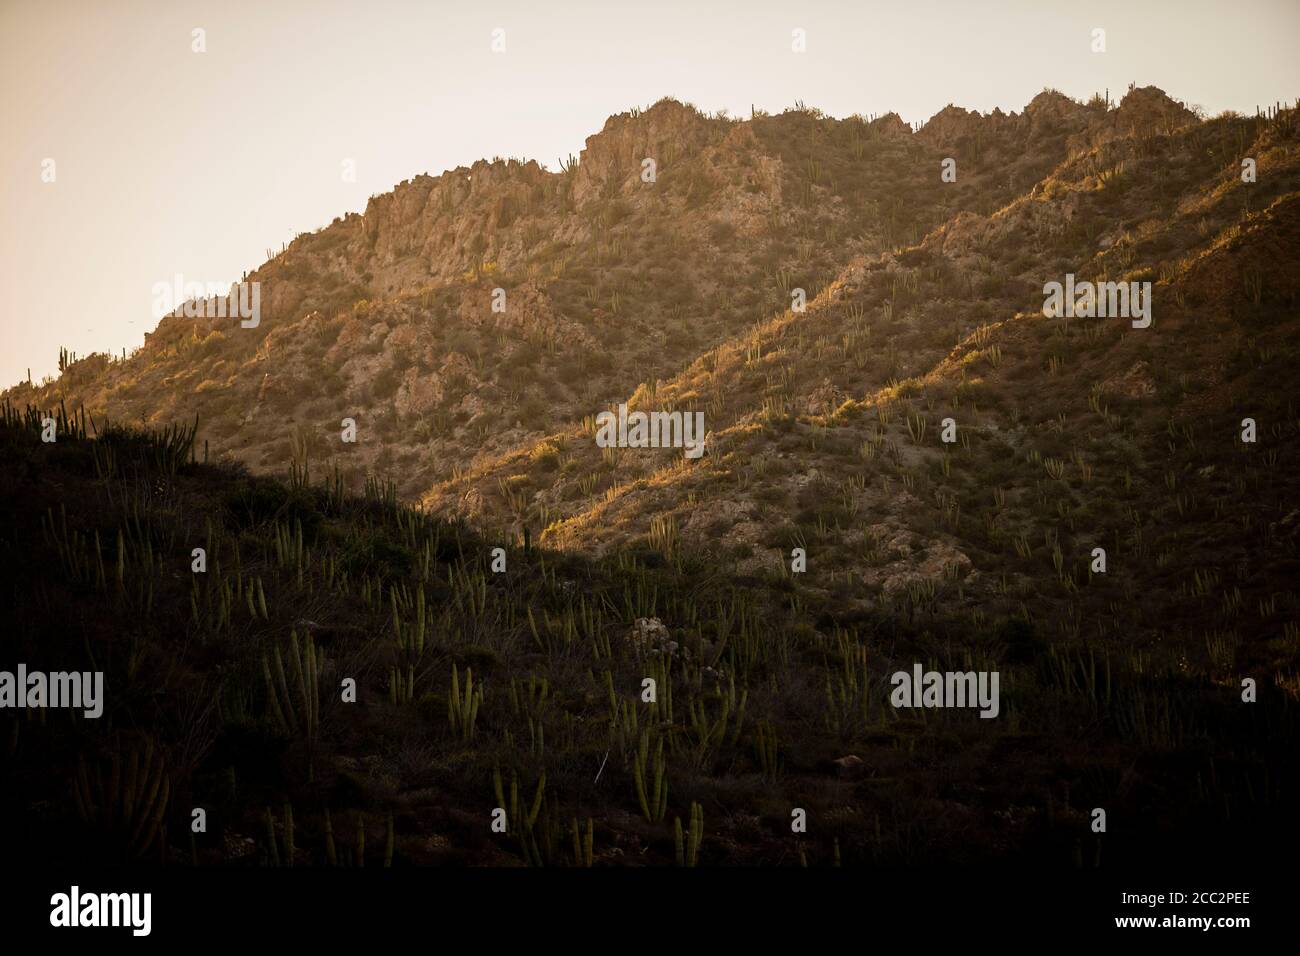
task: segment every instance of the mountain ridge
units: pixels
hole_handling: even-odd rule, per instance
[[[1069,360],[1102,351],[1057,410],[1054,427],[1088,436],[1060,458],[1109,457],[1115,439],[1093,434],[1090,406],[1151,399],[1160,389],[1154,352],[1190,299],[1227,305],[1227,290],[1260,289],[1256,311],[1290,308],[1293,206],[1300,179],[1294,117],[1203,119],[1156,88],[1133,88],[1114,109],[1044,90],[1021,113],[980,115],[948,106],[915,133],[895,116],[833,121],[810,109],[742,121],[705,115],[674,100],[611,117],[562,172],[511,159],[414,178],[318,233],[298,239],[251,276],[266,286],[264,322],[248,336],[210,321],[170,316],[126,364],[86,358],[44,389],[10,389],[9,400],[48,406],[61,401],[153,421],[198,417],[214,452],[274,473],[310,461],[356,488],[368,474],[398,474],[401,495],[510,539],[529,529],[549,545],[600,552],[634,543],[700,548],[744,573],[781,574],[795,543],[816,540],[822,562],[858,585],[840,596],[850,605],[893,601],[946,576],[965,604],[990,600],[1007,585],[993,574],[1010,542],[1027,554],[1067,516],[1037,514],[1014,492],[989,533],[952,514],[971,513],[999,470],[987,456],[1034,453],[1033,390],[1072,377]],[[1158,314],[1152,331],[1103,320],[1041,321],[1042,284],[1065,274],[1153,282]],[[705,411],[710,453],[693,464],[676,452],[598,450],[593,440],[593,415],[618,405]],[[920,470],[955,465],[933,436],[945,416],[961,430],[970,487],[958,491]],[[1128,463],[1101,480],[1127,482],[1160,442],[1150,410],[1136,407],[1143,434],[1121,437]],[[1216,347],[1172,354],[1187,377],[1223,364]],[[359,422],[360,442],[349,449],[335,439],[342,417]],[[1238,158],[1249,151],[1259,162],[1260,182],[1240,182]],[[1295,363],[1285,336],[1275,333],[1274,369]],[[956,152],[956,183],[940,181],[940,160]],[[1209,394],[1249,390],[1244,380],[1208,383]],[[657,156],[655,183],[641,180],[642,154]],[[132,383],[117,382],[149,355],[152,365]],[[792,290],[806,290],[806,311],[789,308]],[[1226,251],[1246,241],[1258,262]],[[506,309],[492,311],[493,289],[505,290]],[[1220,334],[1248,339],[1233,322]]]
[[[676,159],[673,151],[715,147],[737,130],[753,132],[750,125],[733,120],[711,119],[675,101],[664,101],[643,113],[622,113],[607,121],[602,131],[588,138],[583,160],[567,172],[549,173],[533,162],[480,162],[433,177],[419,176],[370,201],[364,214],[350,214],[313,234],[301,236],[245,278],[264,284],[263,316],[269,331],[242,338],[244,355],[262,344],[262,337],[280,322],[379,299],[424,293],[429,281],[446,283],[488,264],[473,238],[506,230],[506,235],[490,249],[497,272],[520,268],[520,248],[538,249],[540,238],[511,227],[530,203],[569,202],[560,189],[571,178],[572,201],[599,207],[601,191],[612,193],[619,184],[609,180],[608,162],[637,153],[633,140],[655,146],[668,175]],[[197,328],[205,342],[222,327],[173,316],[164,319],[146,341],[145,354],[193,344]],[[722,197],[733,209],[744,188],[761,190],[773,206],[780,204],[786,161],[775,155]],[[851,150],[864,151],[864,140],[888,126],[888,116],[870,122],[826,121],[811,111],[772,118],[756,116],[751,122],[797,123],[801,118],[843,129],[853,124]],[[627,209],[601,207],[588,222],[569,215],[568,233],[588,245],[604,225],[628,214]],[[33,396],[68,396],[84,383],[83,367],[55,388],[33,389]],[[147,421],[193,416],[154,397],[159,410],[145,413]],[[681,183],[667,182],[669,194],[683,185],[689,201],[692,189],[706,189],[694,170],[685,170]],[[647,198],[634,175],[626,175],[619,196]],[[1041,93],[1025,112],[1044,113],[1043,102],[1059,104],[1066,98]],[[561,229],[532,261],[535,270],[566,234]],[[742,235],[755,226],[756,215],[733,217]],[[115,396],[129,407],[135,397],[129,392]],[[810,183],[809,192],[824,192],[820,183]],[[464,210],[455,217],[445,214],[452,209]],[[101,413],[108,404],[98,395]],[[422,238],[418,255],[411,249]]]

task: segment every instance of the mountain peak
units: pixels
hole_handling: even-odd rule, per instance
[[[1197,120],[1195,113],[1182,102],[1174,100],[1161,89],[1155,86],[1140,87],[1130,86],[1116,112],[1116,119],[1120,128],[1127,132],[1133,132],[1146,128],[1167,130],[1186,125]]]
[[[913,131],[909,124],[902,119],[897,112],[891,111],[877,118],[869,124],[871,129],[878,134],[887,137],[911,138]]]

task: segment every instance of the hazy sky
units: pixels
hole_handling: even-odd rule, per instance
[[[613,114],[672,95],[705,109],[747,116],[752,105],[776,113],[800,100],[835,116],[896,110],[908,121],[923,121],[950,102],[975,110],[1018,110],[1047,85],[1082,100],[1108,86],[1115,99],[1134,81],[1211,111],[1240,110],[1300,96],[1300,0],[1053,2],[759,0],[712,2],[346,0],[331,2],[212,0],[0,0],[0,279],[6,292],[0,326],[0,386],[55,371],[60,344],[83,354],[134,348],[152,326],[152,286],[181,273],[191,281],[234,281],[299,232],[315,230],[405,179],[500,155],[536,159],[553,169]],[[794,28],[807,30],[807,53],[790,51]],[[1106,29],[1106,53],[1091,52],[1092,29]],[[493,28],[505,29],[505,53],[491,52]],[[206,30],[206,53],[192,52],[193,29]],[[343,182],[341,163],[355,159],[356,182]],[[45,159],[55,160],[55,182],[41,181]]]

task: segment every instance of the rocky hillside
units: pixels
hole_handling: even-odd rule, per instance
[[[915,133],[895,115],[837,121],[806,109],[742,120],[706,116],[673,100],[612,118],[559,173],[512,159],[414,179],[316,234],[302,236],[249,277],[264,286],[261,325],[171,316],[124,362],[97,355],[71,364],[58,381],[7,392],[15,406],[84,405],[94,416],[157,423],[197,418],[207,453],[281,475],[296,461],[360,490],[366,475],[392,476],[401,496],[499,535],[596,553],[632,544],[663,552],[683,545],[743,573],[784,575],[796,546],[808,553],[807,584],[859,608],[959,606],[975,614],[1034,605],[1068,636],[1115,602],[1116,590],[1095,588],[1093,548],[1106,548],[1113,587],[1150,610],[1122,628],[1149,642],[1204,613],[1222,600],[1269,607],[1294,552],[1295,224],[1300,191],[1295,113],[1202,120],[1157,89],[1132,89],[1117,107],[1042,92],[1021,113],[981,115],[950,106]],[[709,453],[596,447],[595,414],[625,401],[633,408],[704,412]],[[1044,286],[1067,277],[1152,284],[1150,327],[1115,318],[1044,318]],[[1269,613],[1246,629],[1201,627],[1197,654],[1277,631]],[[342,419],[357,421],[357,443],[340,440]],[[1258,442],[1240,441],[1245,417],[1256,419]],[[1291,657],[1276,647],[1258,652],[1272,666]],[[1257,182],[1241,181],[1244,157],[1256,161]]]
[[[849,606],[922,614],[959,609],[977,622],[987,613],[1031,616],[1064,638],[1104,636],[1143,648],[1177,640],[1187,655],[1224,670],[1249,662],[1293,675],[1297,645],[1292,592],[1300,514],[1296,509],[1296,309],[1300,160],[1293,111],[1265,120],[1224,117],[1203,123],[1154,90],[1136,90],[1115,110],[1094,115],[1051,98],[1053,123],[1087,123],[1063,159],[989,214],[965,208],[911,244],[855,255],[800,311],[788,310],[753,323],[675,376],[643,385],[629,398],[634,407],[704,409],[711,434],[708,454],[694,462],[676,451],[599,449],[589,420],[483,463],[431,489],[424,500],[435,510],[545,529],[544,542],[600,553],[636,540],[655,550],[704,550],[725,566],[754,574],[786,575],[796,547],[808,555],[807,584]],[[1043,283],[1066,278],[1150,283],[1151,323],[1143,329],[1124,318],[1045,318]],[[978,138],[1034,129],[1042,97],[1020,118],[981,118],[947,109],[909,142],[964,156]],[[1255,159],[1258,181],[1242,182],[1242,158]],[[1255,420],[1256,442],[1241,440],[1246,417]]]
[[[5,395],[17,405],[79,404],[100,417],[160,424],[197,417],[212,456],[235,456],[254,469],[284,474],[293,456],[336,460],[346,481],[359,489],[366,473],[391,473],[408,497],[572,426],[606,405],[680,375],[699,359],[789,306],[794,287],[814,299],[856,261],[914,243],[960,214],[992,215],[1094,141],[1125,134],[1124,116],[1139,110],[1169,125],[1186,118],[1184,110],[1157,94],[1138,91],[1117,111],[1043,92],[1021,114],[980,116],[950,106],[916,135],[895,115],[837,121],[807,109],[742,121],[705,115],[672,100],[612,118],[559,173],[528,163],[498,160],[404,182],[357,214],[297,239],[246,278],[261,283],[261,323],[249,330],[228,319],[165,318],[138,351],[121,361],[99,354],[72,363],[56,382],[13,388]],[[951,153],[961,163],[956,182],[939,185],[939,161]],[[346,416],[359,422],[358,443],[342,446],[339,423]],[[654,182],[644,182],[645,159],[654,160]]]

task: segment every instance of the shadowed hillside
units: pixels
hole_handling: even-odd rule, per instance
[[[510,548],[498,574],[488,540],[395,503],[391,484],[353,498],[327,480],[312,485],[246,476],[238,466],[197,463],[189,429],[154,437],[118,427],[86,440],[79,420],[62,422],[59,442],[41,443],[39,420],[8,412],[0,432],[8,648],[31,670],[102,670],[105,708],[97,720],[69,710],[6,711],[0,717],[1,837],[12,860],[253,865],[559,864],[624,865],[751,863],[807,865],[1035,860],[1052,867],[1224,861],[1257,840],[1294,837],[1296,706],[1292,693],[1261,671],[1258,703],[1244,707],[1219,662],[1201,663],[1173,645],[1141,651],[1058,637],[1049,624],[935,608],[909,615],[854,611],[814,589],[725,574],[689,553],[624,552],[596,561],[534,548]],[[997,720],[960,710],[896,710],[888,705],[890,670],[926,666],[999,669],[1003,686]],[[1092,807],[1111,815],[1104,837],[1088,832]],[[507,810],[509,833],[489,829],[495,807]],[[807,833],[791,833],[792,811],[807,811]],[[206,811],[206,833],[190,834],[194,808]],[[645,678],[656,681],[656,702],[644,703]],[[205,570],[194,572],[194,548],[205,549]]]

